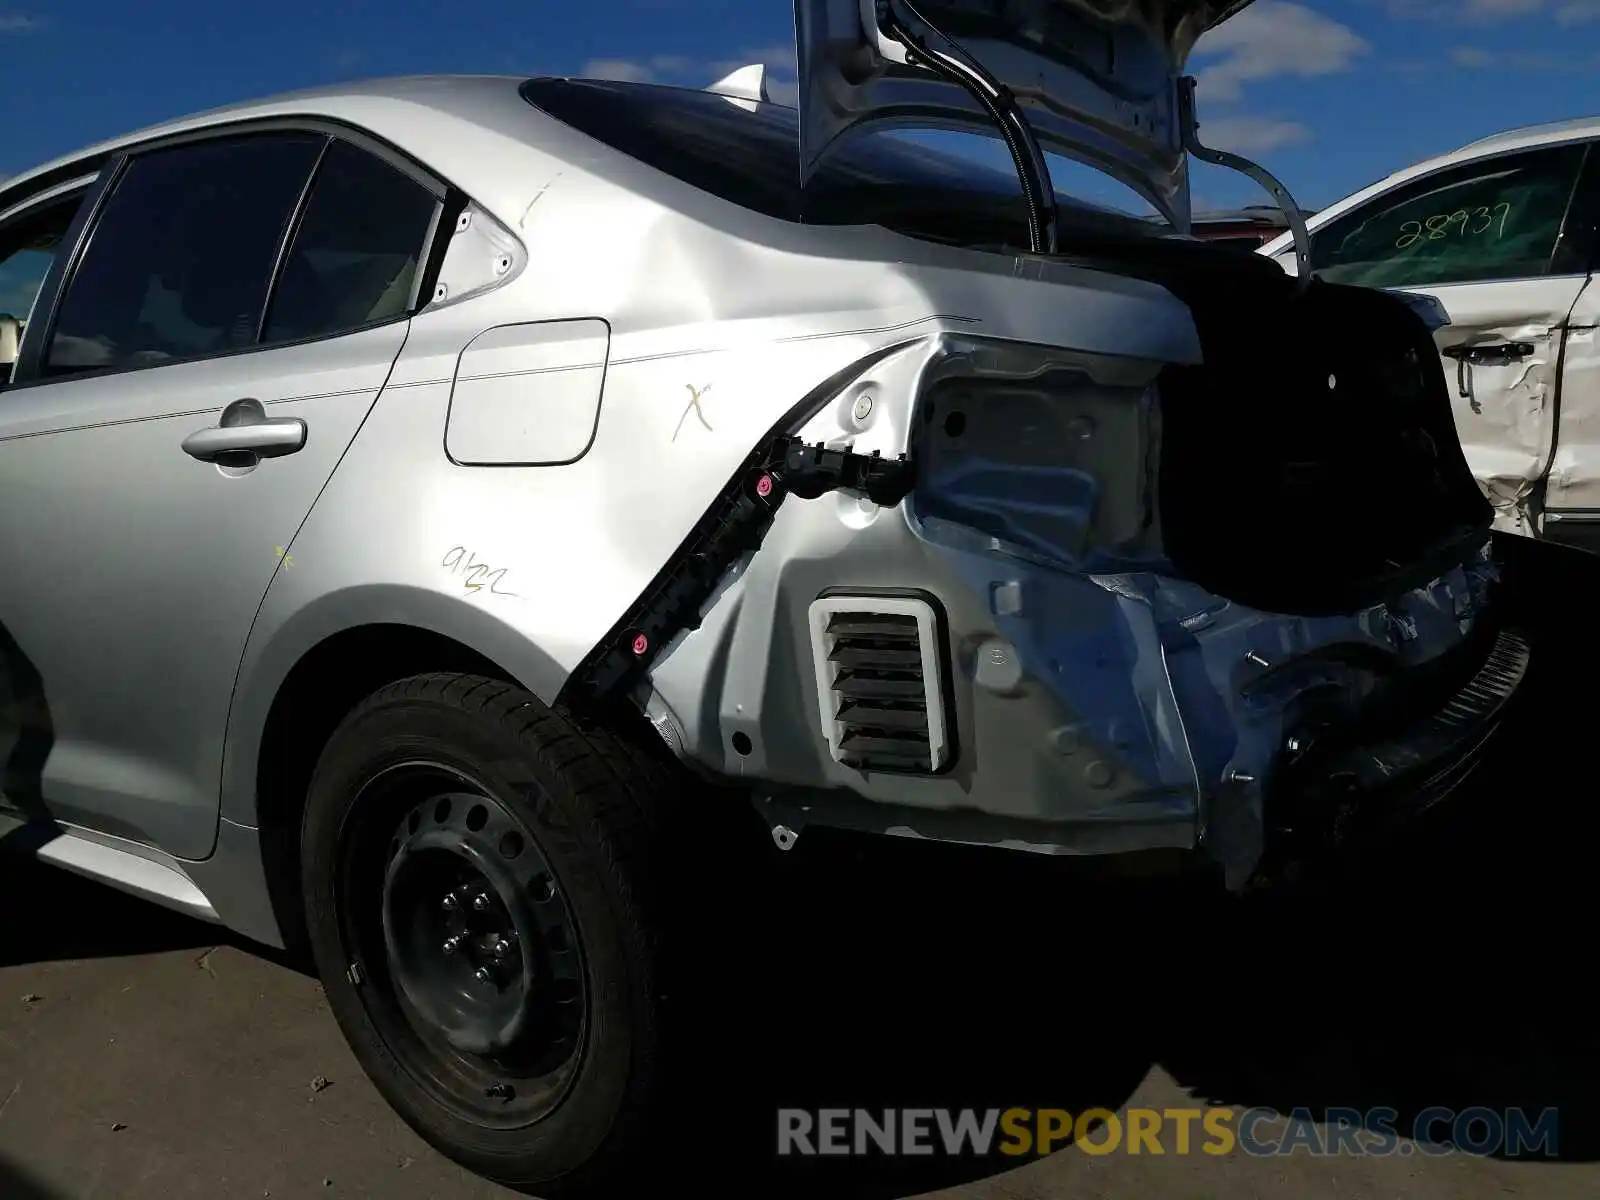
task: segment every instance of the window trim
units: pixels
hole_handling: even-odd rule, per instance
[[[32,317],[24,331],[8,392],[50,381],[42,375],[44,351],[54,328],[65,286],[73,276],[108,197],[125,170],[129,160],[126,155],[116,154],[103,166],[99,178],[83,201],[63,241],[64,253],[58,253],[42,281]]]
[[[422,297],[431,295],[449,242],[441,215],[445,208],[455,212],[470,201],[464,193],[382,138],[336,118],[291,115],[248,119],[146,139],[121,146],[104,157],[102,166],[62,243],[68,253],[58,255],[41,283],[34,314],[24,334],[7,394],[22,389],[119,375],[306,345],[349,336],[415,317]],[[280,241],[254,344],[158,362],[118,365],[51,376],[43,372],[44,359],[65,294],[99,223],[109,197],[131,161],[144,155],[187,145],[281,132],[318,135],[325,138]],[[298,229],[320,168],[335,138],[374,156],[422,187],[434,200],[434,210],[418,260],[419,267],[408,307],[396,316],[305,338],[260,344],[261,331],[275,293],[285,256]],[[33,206],[48,193],[60,193],[62,185],[54,184],[44,193],[37,193],[7,211],[7,216]],[[75,175],[74,183],[91,176]]]
[[[23,201],[12,205],[0,214],[0,236],[9,227],[59,203],[77,193],[80,213],[98,184],[98,173],[79,176],[51,186]],[[30,327],[33,323],[33,312],[39,309],[41,299],[47,295],[51,272],[49,268],[41,278],[31,309],[25,319]],[[70,247],[74,233],[74,224],[70,222],[61,242],[62,247]],[[12,385],[9,380],[0,378],[0,390],[9,391]],[[17,357],[20,363],[23,348],[20,344]]]
[[[1501,160],[1581,147],[1582,152],[1547,262],[1553,264],[1567,230],[1567,224],[1579,186],[1595,159],[1594,148],[1597,140],[1589,135],[1552,142],[1516,147],[1444,164],[1430,171],[1407,178],[1362,202],[1330,215],[1326,221],[1311,230],[1313,243],[1318,235],[1356,213],[1367,210],[1402,191],[1457,171],[1483,168]],[[1381,290],[1422,290],[1440,287],[1460,287],[1587,277],[1587,269],[1535,275],[1506,276],[1489,279],[1456,279],[1379,285]],[[1311,265],[1313,275],[1319,269]]]
[[[1573,209],[1584,181],[1590,170],[1594,155],[1595,143],[1591,140],[1583,142],[1583,151],[1569,191],[1555,239],[1552,245],[1545,275],[1536,278],[1564,278],[1577,272],[1562,272],[1558,275],[1554,270],[1558,256],[1570,246],[1569,230]],[[1588,270],[1586,248],[1580,248],[1577,258],[1583,262],[1585,275]]]
[[[1570,223],[1575,213],[1589,212],[1590,218],[1587,228],[1581,228],[1576,235],[1579,240],[1575,248],[1575,257],[1581,260],[1591,275],[1600,267],[1600,138],[1589,142],[1589,150],[1565,219]]]
[[[304,221],[308,205],[324,163],[333,144],[333,139],[329,137],[324,139],[307,175],[293,208],[274,257],[255,330],[253,348],[261,348],[268,320],[285,265]]]
[[[19,218],[25,217],[37,209],[49,206],[76,191],[83,191],[86,195],[98,182],[102,170],[97,170],[84,173],[29,194],[26,198],[11,205],[0,212],[0,230]]]

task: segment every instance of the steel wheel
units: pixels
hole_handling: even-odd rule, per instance
[[[531,829],[483,786],[457,770],[427,761],[389,767],[369,780],[355,799],[345,837],[340,910],[352,967],[388,984],[361,989],[370,1018],[416,1082],[441,1105],[481,1127],[511,1129],[538,1122],[561,1104],[577,1072],[589,1021],[589,999],[580,937],[555,874]]]

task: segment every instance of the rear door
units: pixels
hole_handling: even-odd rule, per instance
[[[0,389],[9,384],[18,348],[13,341],[25,327],[45,277],[75,226],[77,214],[97,177],[92,168],[86,177],[26,198],[0,212],[0,341]],[[39,771],[49,746],[49,721],[42,699],[42,683],[15,643],[0,606],[0,821],[9,815],[35,816]],[[0,587],[7,571],[0,563]],[[0,415],[6,399],[0,391]]]
[[[376,399],[405,340],[442,191],[381,151],[312,129],[277,129],[155,147],[114,165],[76,259],[57,263],[25,333],[13,383],[0,394],[0,608],[17,677],[32,680],[44,728],[32,790],[49,816],[195,858],[208,856],[215,839],[223,738],[236,671],[258,606],[276,570],[294,568],[283,553]]]
[[[1592,274],[1600,259],[1600,150],[1591,151],[1577,197],[1567,220],[1568,234],[1575,243],[1587,243],[1591,275],[1568,317],[1562,359],[1556,448],[1547,481],[1542,530],[1545,537],[1600,552],[1600,281]]]
[[[1574,307],[1589,281],[1587,235],[1566,221],[1589,151],[1588,143],[1577,142],[1512,152],[1454,165],[1413,179],[1337,217],[1313,233],[1311,265],[1320,277],[1332,282],[1407,290],[1433,297],[1449,317],[1434,333],[1448,378],[1457,428],[1469,464],[1496,511],[1496,528],[1530,534],[1538,532],[1540,489],[1556,445],[1562,356]]]

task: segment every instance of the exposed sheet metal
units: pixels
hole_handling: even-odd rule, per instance
[[[875,365],[803,428],[804,439],[892,456],[911,448],[919,465],[917,487],[898,512],[839,495],[784,504],[765,543],[690,631],[652,669],[650,711],[692,762],[759,780],[788,828],[806,820],[1077,855],[1203,844],[1236,888],[1255,871],[1265,847],[1264,797],[1289,734],[1302,728],[1316,697],[1332,692],[1353,709],[1377,686],[1383,667],[1423,664],[1459,645],[1475,623],[1494,570],[1487,550],[1422,587],[1359,610],[1320,618],[1269,613],[1231,602],[1179,577],[1162,551],[1150,477],[1160,433],[1152,362],[997,344],[946,332]],[[919,778],[849,770],[831,759],[818,732],[813,698],[792,686],[807,608],[820,593],[908,588],[939,597],[948,624],[959,756],[948,774]],[[986,683],[979,652],[998,643],[1021,669],[1000,688]],[[996,824],[951,829],[953,813],[980,813]]]

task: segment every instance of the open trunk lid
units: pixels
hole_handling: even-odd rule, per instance
[[[1200,34],[1249,5],[1253,0],[796,0],[802,182],[838,145],[867,133],[894,128],[932,128],[995,134],[995,116],[968,89],[915,61],[899,31],[908,32],[934,54],[949,52],[973,64],[1010,92],[1042,148],[1086,163],[1136,189],[1181,230],[1189,226],[1189,198],[1185,152],[1182,74],[1188,56]]]

